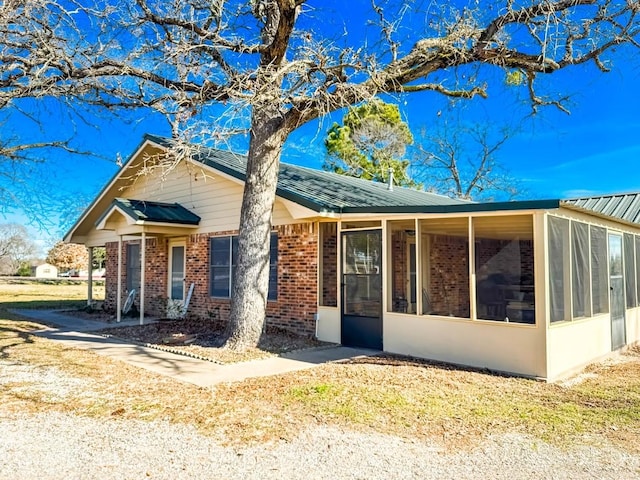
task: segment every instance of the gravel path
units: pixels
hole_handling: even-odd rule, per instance
[[[321,427],[310,430],[291,441],[281,441],[274,444],[240,449],[221,446],[190,427],[157,422],[149,423],[128,420],[83,418],[64,414],[52,413],[7,417],[0,411],[0,478],[13,480],[32,479],[203,479],[376,479],[627,479],[640,478],[640,457],[605,447],[582,447],[566,451],[517,435],[502,436],[490,439],[470,452],[447,453],[433,445],[381,435],[356,433]]]

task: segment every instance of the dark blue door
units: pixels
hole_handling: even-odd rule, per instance
[[[342,244],[343,248],[342,257],[342,290],[341,343],[347,346],[361,347],[382,350],[382,260],[381,231],[358,231],[356,232],[343,232],[342,237]]]

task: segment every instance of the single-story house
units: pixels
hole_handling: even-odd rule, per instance
[[[588,363],[640,341],[640,193],[579,199],[473,203],[282,163],[272,217],[271,266],[267,313],[268,323],[327,341],[551,380],[570,375]],[[193,284],[188,314],[224,322],[228,314],[246,159],[240,154],[203,148],[185,161],[162,170],[160,160],[170,147],[169,139],[148,135],[66,235],[65,240],[93,247],[106,246],[106,307],[119,311],[132,290],[141,314],[162,315],[168,300],[183,300]],[[152,174],[138,175],[156,165],[160,170]]]
[[[57,278],[58,274],[58,268],[53,265],[46,263],[35,266],[35,272],[34,274],[36,278]]]

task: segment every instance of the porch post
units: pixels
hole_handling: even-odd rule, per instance
[[[92,303],[92,288],[93,284],[92,273],[93,248],[94,247],[88,247],[88,278],[87,282],[88,286],[87,299],[87,306],[91,307]]]
[[[143,325],[144,321],[145,290],[145,280],[146,258],[146,235],[143,230],[141,240],[141,258],[140,291],[140,325]]]
[[[117,307],[117,312],[116,321],[119,322],[121,321],[122,306],[121,290],[122,284],[122,237],[120,234],[118,237],[118,244],[117,267],[117,301],[116,299]]]
[[[421,226],[420,220],[416,217],[414,220],[414,226],[416,246],[415,246],[416,276],[416,309],[415,314],[420,315],[424,314],[423,299],[423,281],[422,277],[423,273],[422,260],[422,249]]]

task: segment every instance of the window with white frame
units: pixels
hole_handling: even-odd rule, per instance
[[[211,237],[210,242],[210,294],[213,297],[224,298],[230,298],[235,278],[236,265],[238,246],[238,236],[229,236]],[[278,253],[278,240],[277,233],[273,232],[270,238],[270,256],[268,300],[277,300],[277,275]]]

